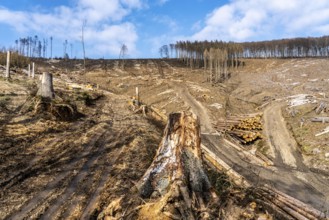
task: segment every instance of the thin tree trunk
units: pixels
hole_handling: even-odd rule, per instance
[[[7,51],[7,56],[6,71],[5,76],[6,78],[10,78],[10,51]]]
[[[31,77],[31,66],[32,65],[28,64],[28,77]]]
[[[32,66],[32,78],[36,77],[35,76],[35,63],[33,61]]]
[[[42,78],[41,84],[37,94],[44,98],[48,98],[52,99],[56,96],[54,95],[53,82],[53,77],[51,73],[43,73]]]

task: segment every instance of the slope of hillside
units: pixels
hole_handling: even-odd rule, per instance
[[[151,163],[163,132],[163,125],[133,112],[131,103],[137,86],[139,89],[141,102],[155,107],[165,114],[175,111],[190,110],[200,117],[203,144],[207,147],[253,185],[269,184],[286,193],[322,211],[328,211],[329,183],[329,158],[328,133],[314,137],[329,124],[311,122],[312,117],[327,117],[329,112],[323,111],[317,115],[314,110],[321,102],[328,103],[329,88],[327,71],[329,63],[326,59],[282,59],[246,60],[246,66],[233,71],[229,80],[214,86],[207,82],[207,74],[204,70],[187,68],[176,60],[127,60],[123,69],[121,60],[88,60],[86,74],[82,69],[81,61],[37,61],[38,74],[45,71],[53,73],[57,100],[75,103],[82,116],[74,120],[68,121],[59,120],[54,115],[41,113],[34,110],[37,104],[34,95],[39,79],[29,79],[21,73],[14,73],[11,80],[0,79],[0,151],[1,158],[0,167],[0,201],[0,218],[21,219],[25,217],[49,219],[60,219],[89,218],[124,215],[136,216],[134,209],[143,202],[138,197],[133,187]],[[227,135],[227,127],[218,126],[219,122],[239,118],[244,118],[254,114],[263,114],[264,133],[263,138],[248,145],[242,145]],[[236,209],[239,216],[246,209],[248,202],[238,205],[228,207],[226,211],[232,215]],[[302,105],[293,105],[296,101]]]

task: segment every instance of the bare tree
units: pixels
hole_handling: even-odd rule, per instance
[[[71,56],[71,60],[73,57],[73,45],[74,44],[70,43],[70,49],[71,55],[70,53]]]
[[[66,39],[63,44],[63,58],[66,59],[68,58],[67,49],[68,42]]]
[[[163,58],[169,58],[169,49],[168,45],[164,45],[159,48],[160,57]]]
[[[53,41],[53,37],[51,35],[50,39],[51,43],[51,49],[50,47],[51,51],[50,53],[51,53],[50,59],[51,58],[52,60],[52,47],[53,43],[52,45]]]
[[[125,58],[127,55],[128,51],[128,47],[124,44],[123,43],[120,50],[119,59],[123,60],[122,61],[121,63],[122,69],[124,69],[125,59]]]

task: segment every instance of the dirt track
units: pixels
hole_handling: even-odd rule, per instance
[[[265,184],[271,185],[280,190],[302,201],[315,207],[320,210],[326,210],[329,205],[329,185],[328,181],[329,177],[318,173],[314,173],[307,169],[301,160],[299,155],[296,159],[296,148],[289,149],[294,142],[294,139],[289,134],[285,126],[284,121],[281,115],[281,105],[275,104],[274,106],[270,106],[264,116],[265,123],[269,124],[266,128],[268,135],[274,142],[276,151],[275,158],[275,163],[273,167],[265,167],[261,165],[256,165],[246,159],[227,143],[228,141],[216,135],[202,135],[202,141],[205,146],[232,167],[236,171],[244,176],[250,182],[259,186]],[[186,101],[197,115],[200,115],[200,121],[204,128],[203,132],[208,132],[212,130],[210,126],[209,119],[206,112],[199,102],[192,97],[187,90],[184,90],[184,94],[181,98]],[[281,159],[281,155],[287,156],[287,150],[292,155],[286,159]],[[296,168],[296,163],[299,166]]]
[[[284,118],[282,116],[281,109],[284,105],[279,103],[274,103],[265,109],[264,113],[265,129],[266,136],[268,137],[269,145],[272,152],[275,152],[275,162],[278,166],[283,163],[287,165],[291,166],[295,168],[304,168],[304,165],[298,151],[296,142],[291,136],[285,124]]]
[[[55,122],[51,120],[45,120],[31,113],[25,113],[28,88],[24,83],[25,79],[20,78],[14,82],[0,81],[3,89],[9,97],[6,103],[8,109],[1,109],[0,122],[0,131],[5,135],[0,137],[1,172],[0,193],[0,218],[21,219],[25,217],[49,219],[60,219],[89,218],[97,216],[113,200],[127,194],[150,164],[162,134],[161,126],[147,120],[142,115],[134,114],[129,109],[129,96],[133,96],[136,86],[140,87],[142,100],[157,107],[167,113],[175,111],[190,109],[200,117],[202,128],[202,143],[255,186],[268,184],[325,212],[329,206],[329,174],[309,168],[304,162],[282,116],[281,103],[274,102],[264,111],[265,133],[271,145],[274,166],[264,166],[249,149],[239,146],[233,147],[233,143],[218,135],[212,124],[220,117],[225,117],[228,112],[234,114],[252,111],[261,104],[254,97],[274,96],[251,80],[252,89],[243,87],[243,81],[251,76],[241,74],[238,82],[234,81],[220,87],[212,87],[206,83],[202,73],[166,61],[142,60],[132,64],[124,71],[115,66],[108,72],[101,70],[92,71],[85,76],[60,74],[56,75],[56,86],[62,97],[69,96],[74,92],[66,90],[65,82],[74,82],[81,85],[86,80],[99,84],[98,92],[104,95],[90,106],[79,105],[80,110],[87,116],[72,122]],[[302,65],[302,62],[289,61],[280,66],[275,60],[267,67],[273,75],[269,81],[266,74],[258,76],[259,84],[273,88],[281,87],[274,94],[290,91],[287,84],[276,83],[278,70],[282,72],[292,65]],[[225,107],[217,109],[208,107],[215,103],[221,103]],[[294,89],[299,92],[303,88],[300,84]],[[83,92],[93,93],[89,91],[81,91],[78,95]]]
[[[2,134],[0,138],[1,167],[0,219],[22,219],[26,218],[33,219],[37,218],[46,219],[73,219],[77,218],[88,219],[98,215],[104,205],[109,203],[112,196],[116,195],[115,191],[130,189],[133,183],[124,181],[125,175],[134,176],[136,182],[143,173],[143,169],[133,169],[133,167],[142,167],[146,169],[152,158],[159,140],[161,133],[144,119],[131,114],[126,107],[127,100],[123,97],[108,93],[92,106],[84,110],[91,116],[82,118],[74,122],[56,122],[45,120],[33,114],[19,111],[25,102],[21,103],[20,108],[10,109],[5,114],[1,115],[1,128]],[[142,164],[134,159],[137,151],[140,160],[145,160]],[[27,100],[26,94],[21,100]],[[115,184],[109,188],[108,184]],[[25,90],[21,85],[20,89]]]

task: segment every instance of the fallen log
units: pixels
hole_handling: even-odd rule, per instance
[[[329,133],[329,127],[326,128],[321,131],[321,132],[316,134],[315,136],[320,136],[324,134]]]
[[[319,106],[315,109],[316,114],[321,114],[319,113],[327,111],[328,107],[329,108],[328,104],[324,102],[320,102]]]
[[[266,185],[258,189],[258,191],[262,197],[267,199],[277,206],[296,219],[300,220],[309,219],[313,220],[320,219],[325,219],[325,215],[323,212],[319,211],[312,207],[286,194],[273,188]]]
[[[140,195],[144,198],[152,198],[152,202],[144,204],[139,211],[139,219],[171,219],[172,217],[180,219],[208,219],[212,214],[209,209],[209,204],[218,200],[217,196],[214,191],[203,168],[200,141],[200,124],[197,116],[192,113],[186,112],[181,112],[177,113],[170,113],[168,123],[165,129],[164,136],[152,164],[137,185]]]
[[[318,122],[325,123],[329,123],[329,117],[315,117],[310,119],[312,123],[313,122]]]

